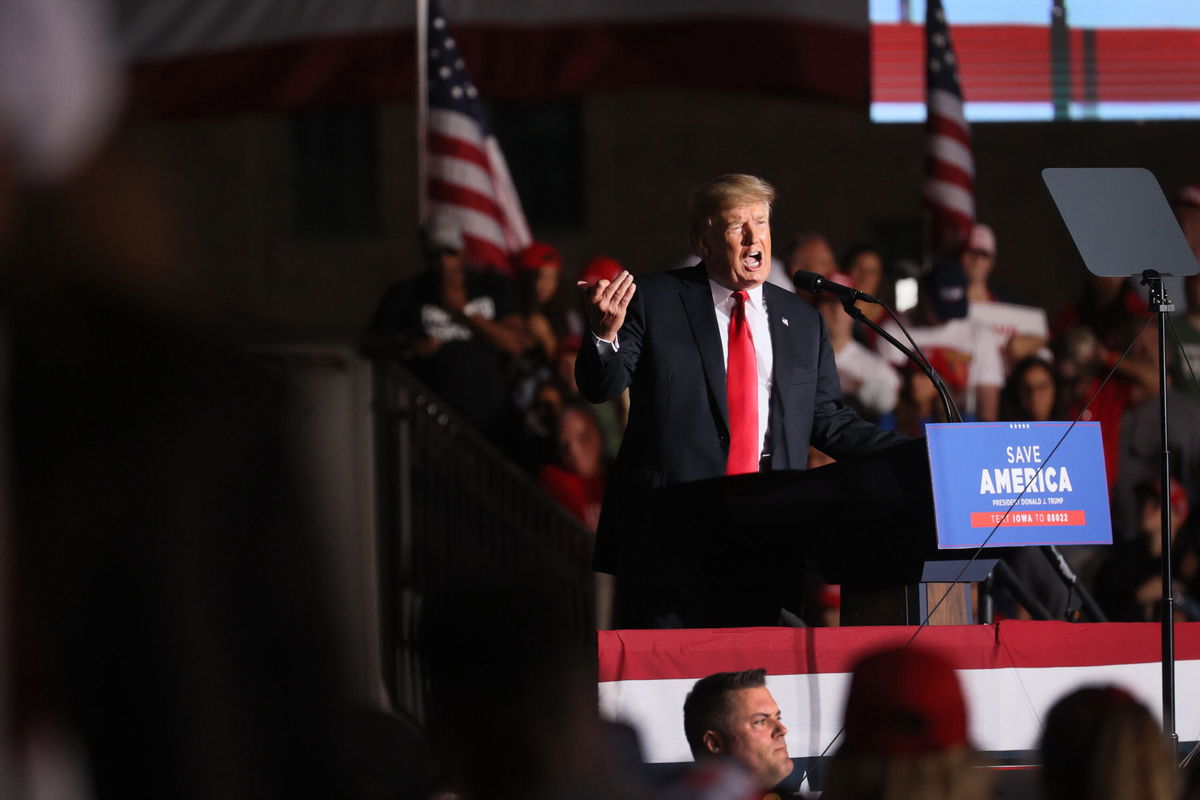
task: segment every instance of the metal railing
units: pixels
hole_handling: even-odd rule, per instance
[[[384,681],[396,706],[424,720],[428,698],[428,676],[424,674],[422,618],[426,608],[486,575],[493,586],[511,580],[536,578],[540,592],[556,604],[557,618],[570,629],[563,633],[594,645],[591,557],[592,536],[515,465],[409,372],[391,362],[375,361],[373,407],[378,508],[382,658]]]

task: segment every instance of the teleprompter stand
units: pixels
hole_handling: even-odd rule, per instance
[[[1111,168],[1043,169],[1042,176],[1090,273],[1101,277],[1137,277],[1149,288],[1150,308],[1157,316],[1161,451],[1160,476],[1163,499],[1161,506],[1162,592],[1162,661],[1163,727],[1177,749],[1178,739],[1175,723],[1174,648],[1174,598],[1172,572],[1171,508],[1168,500],[1170,480],[1167,407],[1166,338],[1167,314],[1175,309],[1163,288],[1163,277],[1195,275],[1200,269],[1154,177],[1144,169]]]

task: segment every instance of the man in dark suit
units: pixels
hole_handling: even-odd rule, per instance
[[[604,402],[630,388],[630,417],[610,485],[597,537],[595,568],[619,577],[619,624],[672,626],[710,623],[713,617],[682,597],[696,593],[669,579],[663,570],[679,573],[680,548],[662,545],[674,520],[660,517],[646,506],[653,498],[650,489],[725,475],[764,470],[805,469],[810,442],[835,458],[870,452],[902,440],[865,422],[844,404],[827,331],[818,312],[795,295],[765,282],[771,267],[770,209],[776,193],[764,180],[748,175],[724,175],[702,186],[693,193],[690,216],[691,241],[702,262],[696,266],[646,276],[635,282],[628,272],[586,288],[585,308],[594,340],[581,348],[575,372],[580,390],[591,402]],[[775,624],[773,618],[755,624]]]

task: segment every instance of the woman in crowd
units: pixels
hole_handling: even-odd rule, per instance
[[[586,403],[575,401],[564,406],[557,421],[558,462],[544,465],[538,473],[538,484],[593,533],[596,529],[605,488],[606,466],[603,437],[592,409]]]
[[[900,369],[901,382],[896,407],[892,413],[883,415],[879,420],[880,427],[896,431],[915,438],[923,437],[926,423],[943,421],[940,417],[940,402],[937,389],[923,371],[910,362]],[[939,374],[948,375],[951,371],[939,369],[940,361],[935,357],[934,368],[938,370]]]
[[[1125,800],[1136,797],[1142,800],[1170,800],[1176,796],[1176,774],[1167,740],[1147,708],[1122,689],[1112,686],[1082,688],[1059,700],[1047,715],[1042,741],[1042,781],[1047,800]]]
[[[538,474],[538,484],[592,533],[596,533],[605,491],[608,467],[601,430],[591,406],[583,400],[567,402],[558,418],[557,433],[559,448],[559,462],[545,465]],[[604,573],[594,573],[595,584],[594,588],[596,623],[598,629],[609,629],[611,625],[615,586],[611,575]]]
[[[867,294],[878,296],[883,283],[884,269],[881,254],[876,248],[868,245],[858,245],[850,249],[843,258],[842,263],[843,270],[856,288]],[[859,301],[856,306],[869,319],[877,323],[881,322],[886,313],[882,305]],[[874,347],[876,335],[874,331],[862,323],[854,322],[854,338],[868,347]]]
[[[1040,356],[1030,356],[1021,360],[1014,366],[1002,392],[1001,403],[1001,419],[1008,421],[1039,421],[1062,420],[1066,418],[1066,405],[1064,393],[1060,390],[1053,366]]]
[[[559,290],[562,267],[562,262],[559,252],[547,243],[535,242],[521,252],[517,260],[517,283],[523,315],[532,347],[537,349],[538,355],[545,360],[554,359],[558,340],[568,333],[566,301]]]

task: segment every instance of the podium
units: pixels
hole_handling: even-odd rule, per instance
[[[777,624],[773,616],[780,608],[799,609],[802,599],[804,564],[810,561],[825,580],[842,586],[842,625],[919,625],[959,572],[930,567],[940,561],[963,560],[962,552],[938,553],[929,465],[925,440],[916,440],[809,471],[775,471],[709,479],[649,491],[644,522],[633,534],[637,564],[618,577],[650,617],[621,627],[745,627]],[[969,622],[968,587],[961,582],[953,587],[958,596],[946,599],[939,622],[945,624]]]

